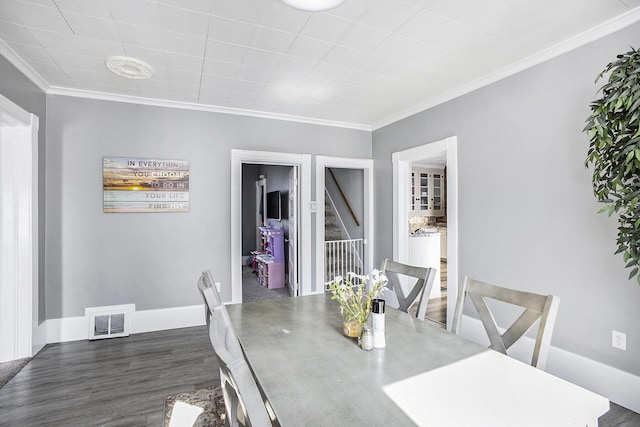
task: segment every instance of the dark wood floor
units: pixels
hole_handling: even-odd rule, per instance
[[[94,341],[79,341],[67,343],[48,345],[0,390],[0,426],[163,426],[164,399],[169,395],[219,385],[219,371],[210,345],[206,327],[197,327],[133,335],[129,337]]]
[[[0,390],[0,426],[44,426],[48,427],[95,426],[162,426],[165,396],[219,384],[217,363],[210,346],[206,327],[188,328],[133,335],[129,337],[90,342],[84,341],[49,345],[34,358]],[[640,427],[640,415],[612,403],[612,409],[599,420],[599,427]]]
[[[447,308],[447,264],[446,260],[441,260],[440,267],[440,276],[441,296],[437,298],[431,298],[428,303],[425,317],[430,320],[440,324],[446,330]],[[418,302],[417,300],[409,309],[410,313],[415,314],[417,310]]]

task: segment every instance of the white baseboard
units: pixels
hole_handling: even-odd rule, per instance
[[[606,397],[611,401],[640,414],[640,377],[571,352],[551,346],[546,367],[547,372]],[[470,340],[488,346],[489,342],[480,320],[467,316],[463,317],[461,335]],[[509,355],[530,365],[535,340],[526,336],[509,349]]]
[[[47,331],[47,322],[45,321],[38,325],[34,325],[32,333],[32,357],[36,355],[40,351],[43,349],[48,342]]]
[[[205,324],[203,305],[196,305],[192,306],[180,307],[162,309],[134,311],[131,323],[131,334],[189,327],[203,325]],[[47,343],[55,343],[79,340],[86,340],[89,338],[88,323],[87,317],[83,316],[73,317],[54,319],[50,319],[46,321]]]
[[[140,333],[205,325],[204,310],[204,305],[195,305],[193,306],[179,307],[163,309],[136,311],[133,316],[131,333]]]
[[[65,318],[49,319],[46,321],[47,331],[47,344],[79,340],[88,339],[88,326],[87,319],[84,315],[77,317],[69,317]]]

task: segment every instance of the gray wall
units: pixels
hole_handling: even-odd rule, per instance
[[[41,322],[45,320],[45,276],[44,272],[45,258],[45,246],[44,242],[45,230],[45,175],[44,171],[46,160],[45,144],[46,116],[46,96],[44,92],[23,75],[4,58],[0,56],[0,93],[28,112],[38,116],[39,122],[38,145],[38,157],[39,168],[38,185],[39,207],[38,217],[39,225],[39,252],[38,256],[39,268],[38,284],[39,288],[39,299],[38,316]]]
[[[596,96],[595,76],[618,55],[638,43],[639,23],[624,30],[477,91],[378,130],[373,134],[376,198],[376,263],[392,254],[392,195],[391,153],[455,135],[458,139],[459,175],[459,274],[511,287],[559,295],[562,299],[553,339],[553,345],[638,375],[640,370],[640,288],[635,280],[628,281],[622,257],[616,254],[616,220],[595,212],[600,208],[592,193],[590,172],[583,167],[589,140],[582,132],[589,104]],[[611,348],[612,329],[627,333],[627,352]]]
[[[325,168],[325,186],[335,204],[338,211],[347,231],[352,239],[364,238],[364,171],[360,169],[331,168],[360,225],[357,225],[340,193],[338,188],[330,174],[328,168]],[[348,237],[343,233],[343,239]]]
[[[281,195],[281,220],[270,219],[265,217],[265,223],[270,227],[283,230],[285,239],[288,238],[289,232],[288,209],[289,174],[292,166],[267,165],[259,165],[259,175],[265,175],[266,179],[266,192],[280,191]]]
[[[330,156],[371,158],[371,132],[249,117],[57,96],[50,96],[48,100],[47,151],[47,263],[46,318],[82,316],[86,307],[135,302],[138,310],[186,306],[202,303],[194,285],[201,270],[211,268],[217,281],[221,281],[223,298],[230,298],[230,153],[232,148],[265,151],[320,154]],[[144,157],[189,160],[191,211],[187,213],[102,213],[102,156]]]

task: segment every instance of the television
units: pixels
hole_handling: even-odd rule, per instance
[[[281,220],[281,195],[279,191],[273,191],[267,193],[267,202],[266,206],[267,216],[266,214],[267,219]]]

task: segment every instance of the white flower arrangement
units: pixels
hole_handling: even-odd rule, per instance
[[[333,281],[325,283],[326,287],[332,292],[332,299],[339,301],[341,312],[345,322],[354,322],[358,323],[360,327],[360,331],[364,331],[364,326],[371,311],[372,300],[380,297],[386,288],[388,280],[386,276],[378,270],[374,269],[371,274],[371,278],[367,275],[359,275],[353,272],[347,273],[346,277],[336,276]]]

